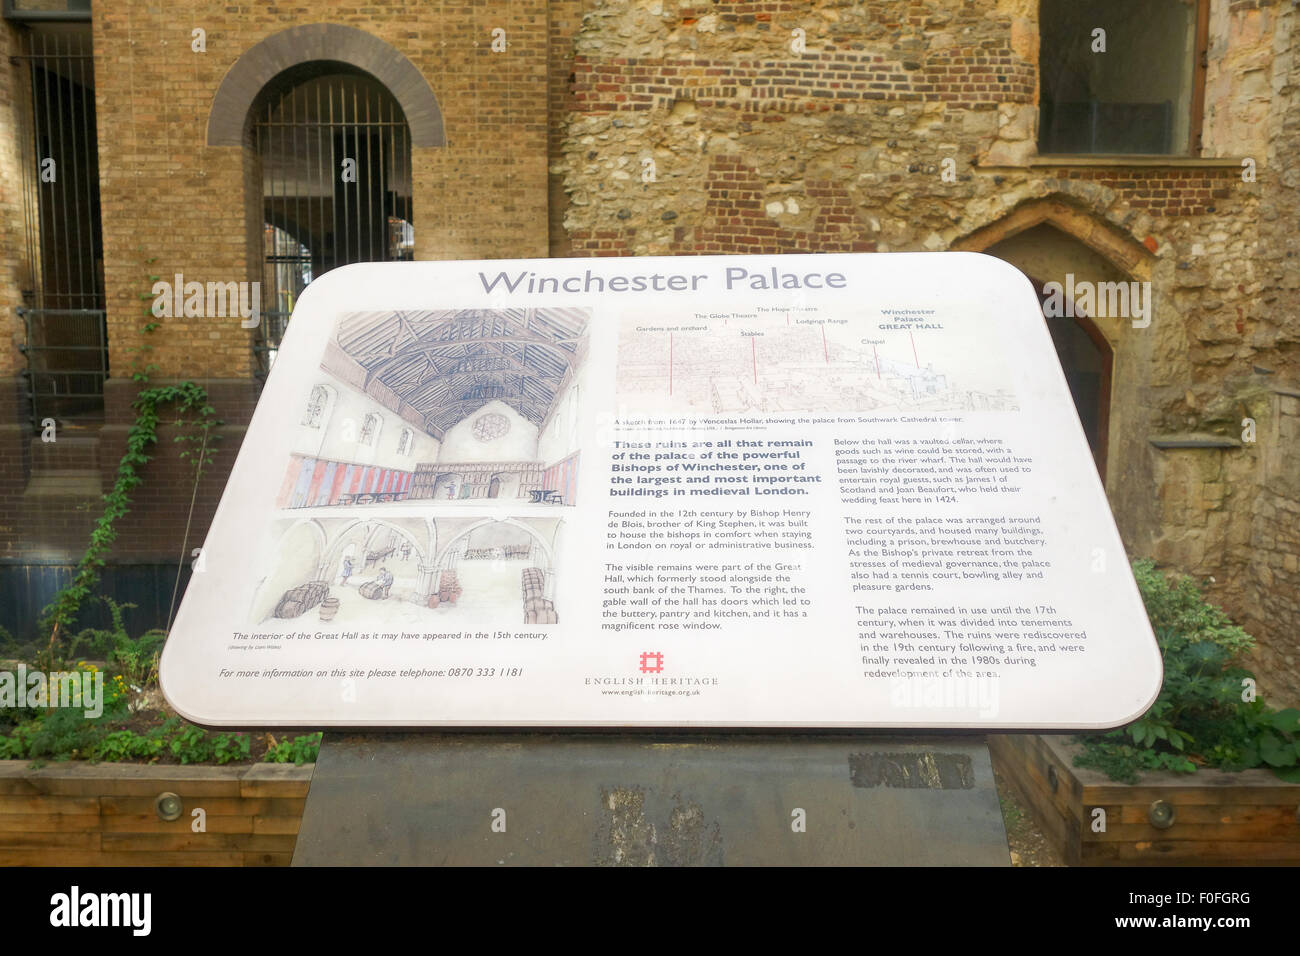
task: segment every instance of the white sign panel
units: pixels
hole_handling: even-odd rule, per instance
[[[946,253],[462,262],[346,266],[313,282],[300,300],[250,426],[161,662],[163,691],[186,718],[211,726],[756,727],[1096,729],[1138,717],[1159,692],[1161,660],[1033,288],[1015,268],[985,255]]]

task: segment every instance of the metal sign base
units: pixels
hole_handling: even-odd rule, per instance
[[[586,865],[669,866],[712,865],[1009,865],[1009,853],[987,747],[983,736],[905,737],[863,734],[729,734],[687,735],[414,733],[408,734],[326,734],[314,773],[292,865]]]

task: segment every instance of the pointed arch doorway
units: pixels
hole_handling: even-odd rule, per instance
[[[1044,306],[1046,296],[1043,290],[1046,283],[1052,280],[1029,275],[1037,295],[1080,420],[1099,472],[1104,482],[1106,474],[1110,415],[1111,383],[1114,361],[1113,350],[1093,320],[1076,309],[1074,318],[1049,316]]]
[[[1076,303],[1073,317],[1043,315],[1098,471],[1105,484],[1109,454],[1115,354],[1111,336],[1113,329],[1103,329],[1096,319],[1080,310]],[[980,250],[1013,264],[1031,280],[1042,310],[1045,300],[1044,285],[1049,282],[1063,282],[1069,273],[1077,279],[1096,282],[1123,281],[1128,278],[1100,254],[1051,222],[1039,222],[1005,237]]]

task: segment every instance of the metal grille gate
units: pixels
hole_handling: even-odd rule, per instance
[[[265,370],[273,359],[293,307],[304,286],[330,269],[354,262],[405,260],[413,258],[410,137],[404,114],[392,94],[381,84],[365,74],[341,72],[338,64],[309,64],[273,81],[254,108],[253,143],[260,162],[263,186],[265,260],[262,283],[263,319],[255,350]]]
[[[22,187],[29,285],[23,289],[24,305],[17,310],[24,324],[27,394],[35,430],[47,417],[63,422],[101,417],[103,408],[103,384],[108,372],[91,29],[89,23],[43,24],[23,31],[21,52],[13,58],[26,89],[20,93],[30,104],[30,111],[19,111]]]

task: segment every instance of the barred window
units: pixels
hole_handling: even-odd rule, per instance
[[[291,68],[269,82],[251,108],[251,137],[259,161],[263,200],[262,222],[258,223],[264,243],[263,324],[254,347],[266,368],[272,361],[293,308],[306,285],[329,270],[350,263],[413,259],[410,132],[404,113],[390,91],[373,76],[340,63],[313,61]]]

